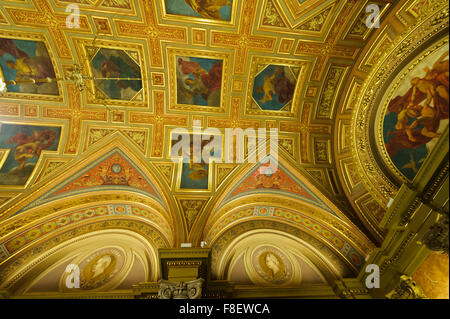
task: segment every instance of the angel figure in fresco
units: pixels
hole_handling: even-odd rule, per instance
[[[263,97],[260,101],[261,103],[265,103],[272,100],[274,95],[276,94],[275,89],[276,82],[277,80],[277,76],[281,73],[281,69],[277,67],[273,73],[273,74],[265,76],[264,79],[264,83],[262,87],[260,87],[256,88],[256,91],[260,93],[264,93]]]
[[[35,93],[56,95],[59,93],[56,81],[55,82],[56,76],[50,58],[44,44],[40,42],[36,42],[35,56],[31,57],[26,53],[18,48],[12,40],[8,39],[0,39],[0,57],[7,53],[15,58],[15,60],[7,60],[6,65],[12,70],[16,70],[15,81],[28,80],[35,80],[37,83],[25,83],[19,84],[20,91],[26,93]],[[4,47],[10,45],[12,47]]]
[[[222,79],[222,62],[216,62],[208,73],[198,62],[192,61],[186,61],[179,57],[178,63],[182,73],[185,75],[192,75],[193,78],[187,77],[184,81],[184,85],[179,87],[185,96],[194,99],[197,95],[201,95],[207,102],[208,106],[220,106],[220,98]]]
[[[393,136],[386,145],[387,150],[390,156],[394,156],[400,149],[407,148],[417,148],[440,136],[438,132],[440,121],[449,118],[449,68],[449,60],[443,60],[448,54],[447,50],[434,64],[432,69],[425,68],[426,75],[422,78],[416,77],[411,80],[411,87],[405,95],[396,97],[389,102],[388,111],[398,113],[398,117],[394,132],[388,134]],[[410,118],[415,120],[409,125]]]
[[[27,136],[23,133],[19,133],[9,139],[7,143],[10,144],[14,143],[18,145],[15,148],[15,161],[20,164],[18,168],[20,171],[25,167],[27,159],[40,156],[42,150],[50,148],[53,144],[56,138],[56,132],[52,130],[44,130],[39,132],[35,131],[32,136]]]
[[[223,19],[220,13],[220,9],[225,6],[231,6],[231,0],[185,0],[186,3],[196,12],[201,16],[206,18],[213,19],[223,20]]]
[[[15,57],[16,59],[21,58],[29,58],[28,54],[17,47],[13,40],[12,39],[0,38],[0,57],[3,57],[5,53],[7,53]]]
[[[289,102],[292,98],[295,90],[295,79],[288,76],[285,68],[281,67],[276,67],[273,73],[265,76],[263,86],[258,87],[254,90],[259,93],[264,93],[264,95],[259,101],[263,104],[267,102],[272,101],[275,95],[279,96],[278,97],[278,102],[282,104]]]

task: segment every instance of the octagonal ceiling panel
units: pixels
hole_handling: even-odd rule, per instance
[[[253,86],[253,92],[252,96],[254,100],[262,110],[280,111],[288,104],[292,102],[297,80],[292,69],[290,67],[270,64],[256,75]],[[296,72],[298,75],[298,68]]]
[[[129,100],[133,100],[143,88],[142,81],[141,70],[137,60],[133,59],[126,51],[104,48],[100,48],[93,56],[90,62],[91,71],[94,76],[96,95],[105,95],[106,99]]]

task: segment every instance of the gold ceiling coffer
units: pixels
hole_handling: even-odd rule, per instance
[[[206,291],[206,287],[210,278],[210,255],[211,249],[195,248],[178,248],[176,249],[159,249],[159,256],[161,268],[161,275],[162,279],[158,282],[159,286],[158,299],[198,299],[202,297],[202,292]]]

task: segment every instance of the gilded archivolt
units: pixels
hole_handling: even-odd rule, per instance
[[[130,193],[113,194],[103,193],[105,194],[100,194],[84,196],[80,196],[67,199],[63,199],[49,204],[42,207],[38,207],[25,213],[27,214],[22,213],[6,220],[1,223],[0,228],[0,235],[3,239],[9,234],[26,226],[38,220],[59,212],[71,210],[74,207],[78,207],[87,205],[91,205],[96,203],[107,202],[138,203],[147,207],[151,207],[162,216],[167,219],[166,213],[157,205],[155,205],[155,201],[151,200],[144,196]]]
[[[63,212],[60,212],[39,220],[40,224],[29,224],[14,233],[14,234],[2,237],[0,244],[1,248],[10,255],[34,243],[41,238],[80,224],[86,224],[103,219],[125,218],[143,220],[157,229],[170,241],[172,231],[167,221],[154,211],[150,209],[138,205],[122,204],[111,204],[105,205],[99,204]]]
[[[302,214],[317,221],[321,221],[342,236],[348,239],[359,250],[364,253],[369,253],[374,247],[368,238],[361,233],[357,233],[348,223],[332,216],[314,206],[284,197],[280,196],[273,196],[270,202],[264,197],[255,195],[251,197],[251,205],[270,206],[278,207],[289,210],[300,210]],[[229,203],[222,207],[214,214],[214,218],[210,218],[206,224],[205,228],[207,231],[204,235],[211,240],[215,240],[228,226],[241,218],[247,217],[237,212],[236,206],[240,209],[248,206],[249,198],[242,198]],[[297,220],[295,218],[290,221],[291,217],[286,218],[282,215],[279,215],[280,220],[290,223]],[[273,214],[251,214],[247,216],[256,216],[264,218],[273,216]],[[223,222],[228,218],[228,222]]]
[[[117,220],[101,221],[94,223],[79,226],[58,234],[50,238],[47,238],[25,249],[14,255],[14,258],[10,258],[0,264],[0,283],[2,283],[2,287],[8,288],[35,265],[49,256],[54,253],[53,249],[58,246],[67,242],[75,240],[78,241],[82,239],[82,236],[96,231],[108,229],[121,229],[130,230],[144,236],[154,248],[166,248],[170,246],[165,239],[155,228],[141,221],[134,221],[123,219],[125,220]]]
[[[352,90],[350,96],[342,107],[343,110],[353,110],[351,130],[351,153],[356,166],[357,174],[363,183],[365,192],[358,191],[359,196],[353,189],[346,189],[353,198],[364,221],[373,231],[378,232],[377,227],[383,216],[374,216],[373,211],[377,212],[379,206],[382,211],[389,199],[394,197],[397,191],[397,182],[402,179],[398,175],[396,180],[392,180],[382,169],[379,162],[390,163],[385,152],[382,160],[372,151],[377,147],[370,136],[375,133],[375,140],[382,136],[381,132],[373,130],[375,118],[374,113],[379,108],[380,98],[384,93],[381,89],[390,83],[393,76],[392,72],[400,67],[416,49],[420,47],[437,34],[448,28],[448,3],[439,0],[440,6],[435,5],[427,11],[427,18],[420,18],[416,24],[406,29],[392,40],[382,42],[384,52],[364,82],[354,77],[353,86],[357,90]],[[380,33],[381,37],[388,33],[385,27]],[[344,170],[341,175],[348,175]],[[376,45],[377,50],[381,49]],[[371,54],[366,52],[366,56]]]
[[[330,248],[328,246],[309,234],[287,224],[279,223],[273,221],[263,220],[258,220],[254,221],[250,221],[235,225],[229,229],[215,241],[211,244],[212,250],[211,254],[212,264],[212,275],[220,279],[226,274],[221,273],[219,269],[224,269],[222,262],[228,262],[224,257],[234,239],[249,231],[262,230],[266,229],[282,231],[283,232],[294,236],[299,240],[306,242],[319,251],[343,276],[348,276],[357,270],[350,263],[343,260]]]

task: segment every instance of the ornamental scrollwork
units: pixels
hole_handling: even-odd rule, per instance
[[[202,295],[202,287],[204,279],[200,278],[192,281],[186,282],[173,282],[165,280],[160,280],[159,282],[160,288],[158,294],[158,299],[200,299]]]

